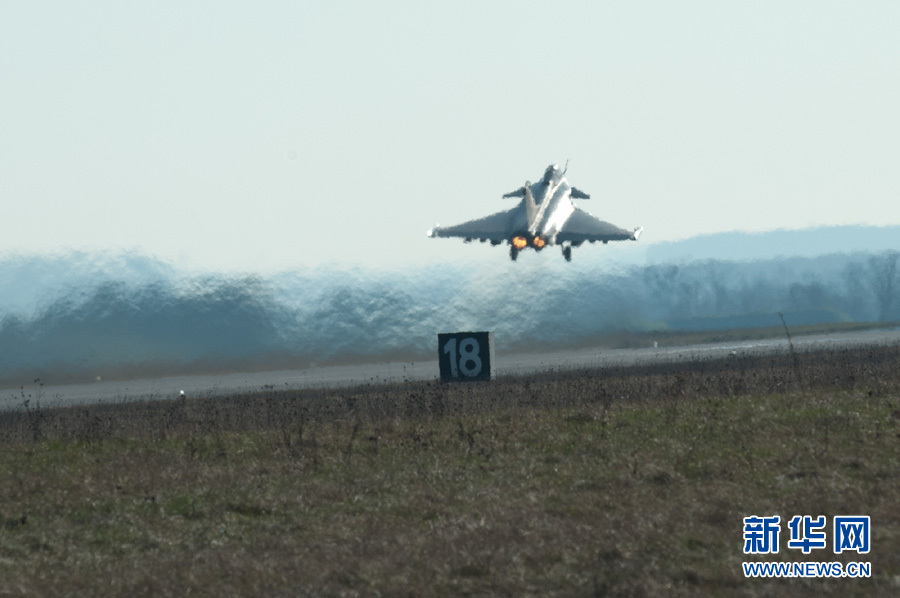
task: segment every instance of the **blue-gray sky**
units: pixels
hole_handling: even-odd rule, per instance
[[[900,225],[900,2],[877,2],[421,2],[38,2],[1,0],[0,22],[0,253],[133,248],[192,267],[262,271],[334,263],[391,268],[437,261],[507,259],[501,249],[424,238],[425,230],[436,223],[450,225],[511,206],[499,196],[540,175],[545,165],[570,159],[569,180],[594,196],[583,208],[622,227],[645,226],[644,244],[707,233],[859,223]],[[613,248],[592,247],[577,253],[576,259],[602,260]]]

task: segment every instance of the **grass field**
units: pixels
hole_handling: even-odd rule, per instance
[[[568,595],[668,596],[897,595],[900,591],[900,346],[868,349],[574,372],[559,372],[466,385],[427,383],[200,398],[176,401],[0,413],[0,596],[13,595]],[[807,556],[786,548],[788,519],[797,515],[871,515],[872,553],[833,555],[830,545]],[[871,561],[871,579],[746,579],[741,561]],[[779,514],[782,519],[781,552],[764,558],[743,555],[743,516]]]

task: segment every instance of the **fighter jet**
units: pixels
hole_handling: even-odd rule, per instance
[[[524,186],[503,196],[503,198],[522,198],[521,202],[513,209],[450,227],[435,227],[427,232],[427,237],[461,237],[467,242],[477,239],[483,242],[488,241],[495,246],[507,241],[510,246],[510,258],[515,262],[520,251],[530,247],[539,252],[549,245],[560,245],[565,261],[571,261],[572,249],[587,241],[591,243],[627,240],[637,241],[642,231],[641,226],[630,231],[600,220],[575,206],[571,198],[590,199],[590,195],[570,185],[565,177],[568,168],[560,169],[558,165],[549,165],[539,183],[526,182]]]

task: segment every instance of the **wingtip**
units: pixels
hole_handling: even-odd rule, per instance
[[[439,226],[438,225],[434,225],[436,226],[426,231],[426,236],[429,238],[435,237],[437,232],[439,228]]]
[[[632,240],[637,241],[639,238],[643,230],[643,227],[638,227],[634,229],[632,236]]]

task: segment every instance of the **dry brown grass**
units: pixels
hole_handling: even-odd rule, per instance
[[[900,348],[890,347],[854,351],[802,354],[795,369],[789,356],[546,374],[471,385],[410,384],[224,397],[0,414],[0,595],[185,595],[474,595],[896,595],[900,582]],[[871,514],[874,548],[864,560],[872,561],[873,577],[867,580],[745,580],[741,572],[742,516]],[[833,561],[835,554],[813,554],[807,560]],[[778,559],[804,560],[784,548]]]

